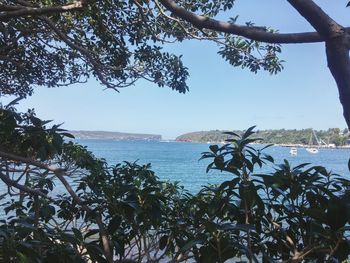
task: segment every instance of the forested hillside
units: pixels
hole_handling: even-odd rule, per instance
[[[310,136],[314,133],[311,128],[309,129],[295,130],[278,129],[280,130],[262,130],[258,131],[254,136],[257,138],[261,138],[264,143],[283,144],[310,144],[310,137],[313,144],[317,144],[315,136]],[[175,141],[202,142],[223,142],[230,136],[219,130],[214,130],[212,131],[203,131],[188,133],[177,137]],[[338,128],[331,128],[327,130],[314,131],[319,141],[322,140],[326,144],[334,144],[337,146],[345,145],[348,138],[349,138],[349,134],[347,129],[342,130]],[[242,134],[244,132],[237,130],[233,132],[238,134]]]

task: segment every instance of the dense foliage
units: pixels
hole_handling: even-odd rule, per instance
[[[19,113],[10,105],[0,109],[1,134],[0,139],[0,178],[3,183],[1,189],[8,189],[2,196],[4,211],[0,225],[1,257],[7,262],[107,262],[131,260],[135,262],[158,262],[163,259],[173,263],[193,259],[198,262],[224,262],[229,259],[240,259],[251,262],[274,262],[278,261],[297,262],[301,260],[323,262],[328,261],[339,262],[347,258],[350,252],[348,241],[349,217],[348,210],[350,181],[329,172],[324,167],[302,164],[292,168],[286,159],[282,165],[275,165],[272,157],[264,154],[264,148],[254,148],[249,144],[257,140],[252,138],[253,127],[241,135],[230,132],[228,143],[222,146],[213,145],[201,156],[212,160],[207,170],[213,169],[232,174],[232,179],[217,185],[207,186],[197,193],[190,193],[173,183],[159,181],[148,165],[127,163],[110,166],[103,160],[95,158],[87,149],[64,138],[71,136],[55,125],[47,127],[49,123],[36,117],[33,111]],[[262,166],[269,166],[271,173],[263,174],[259,172]]]
[[[265,143],[278,144],[302,144],[306,145],[310,144],[315,145],[319,144],[326,145],[333,144],[337,146],[342,146],[346,144],[349,138],[349,134],[348,129],[341,130],[338,128],[331,128],[324,131],[320,130],[320,131],[309,129],[295,130],[278,129],[280,130],[261,130],[257,131],[255,135],[252,136],[255,138],[261,138]],[[184,134],[176,138],[177,141],[206,142],[222,142],[228,139],[229,135],[224,133],[224,131],[217,130],[213,131],[209,131],[195,132]],[[242,133],[242,131],[235,131],[238,133]]]
[[[188,23],[184,24],[166,14],[161,5],[157,2],[132,0],[128,1],[24,1],[5,0],[0,4],[0,95],[10,94],[23,97],[32,94],[34,86],[56,87],[85,82],[92,76],[104,86],[115,90],[132,85],[139,79],[145,79],[153,82],[162,87],[167,86],[184,94],[188,89],[186,82],[188,75],[187,68],[182,64],[181,56],[169,53],[164,46],[188,38],[211,40],[221,44],[220,54],[233,65],[248,68],[254,72],[262,69],[275,73],[283,69],[277,55],[281,50],[278,45],[245,40],[239,37],[228,37],[222,42],[222,36],[210,30],[199,30]],[[210,17],[217,15],[220,11],[232,8],[234,0],[228,1],[200,2],[192,1],[188,4],[192,11],[199,11]]]

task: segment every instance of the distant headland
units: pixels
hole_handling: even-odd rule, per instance
[[[69,133],[73,135],[76,139],[94,139],[121,140],[126,140],[128,141],[137,140],[154,141],[158,141],[162,139],[162,135],[150,134],[126,133],[120,132],[102,131],[69,131]]]

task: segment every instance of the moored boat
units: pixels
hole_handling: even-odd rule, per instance
[[[308,147],[307,149],[306,147],[306,151],[310,153],[315,154],[319,152],[320,151],[316,148],[312,147]]]
[[[292,156],[296,156],[297,154],[297,148],[295,147],[291,147],[290,152],[290,153]]]
[[[316,134],[314,130],[312,130],[312,132],[310,136],[309,146],[306,149],[306,151],[312,154],[315,154],[319,152],[318,148],[321,144],[321,143]],[[317,144],[316,148],[313,144],[313,136],[314,136]]]

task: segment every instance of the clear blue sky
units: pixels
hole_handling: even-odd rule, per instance
[[[119,93],[109,90],[105,90],[93,79],[86,84],[54,89],[37,88],[34,95],[21,103],[20,109],[35,108],[38,116],[44,119],[52,119],[57,123],[64,123],[63,128],[74,130],[99,130],[162,134],[163,138],[170,139],[186,132],[217,129],[244,129],[256,124],[259,129],[294,128],[299,129],[304,128],[327,129],[331,127],[346,127],[338,97],[336,85],[327,68],[324,48],[323,44],[285,45],[283,49],[282,58],[286,60],[285,69],[282,73],[272,76],[263,72],[256,74],[229,65],[216,54],[218,47],[213,44],[193,40],[171,46],[170,50],[177,54],[183,54],[183,59],[190,72],[188,84],[191,90],[186,94],[179,94],[167,88],[159,88],[151,83],[140,81],[135,86],[124,89]],[[239,22],[252,21],[259,25],[267,25],[285,32],[312,31],[311,27],[285,1],[273,0],[236,0],[236,10],[229,16],[240,15]],[[350,8],[345,8],[347,0],[331,1],[316,1],[332,16],[339,22],[346,26],[350,12]]]

